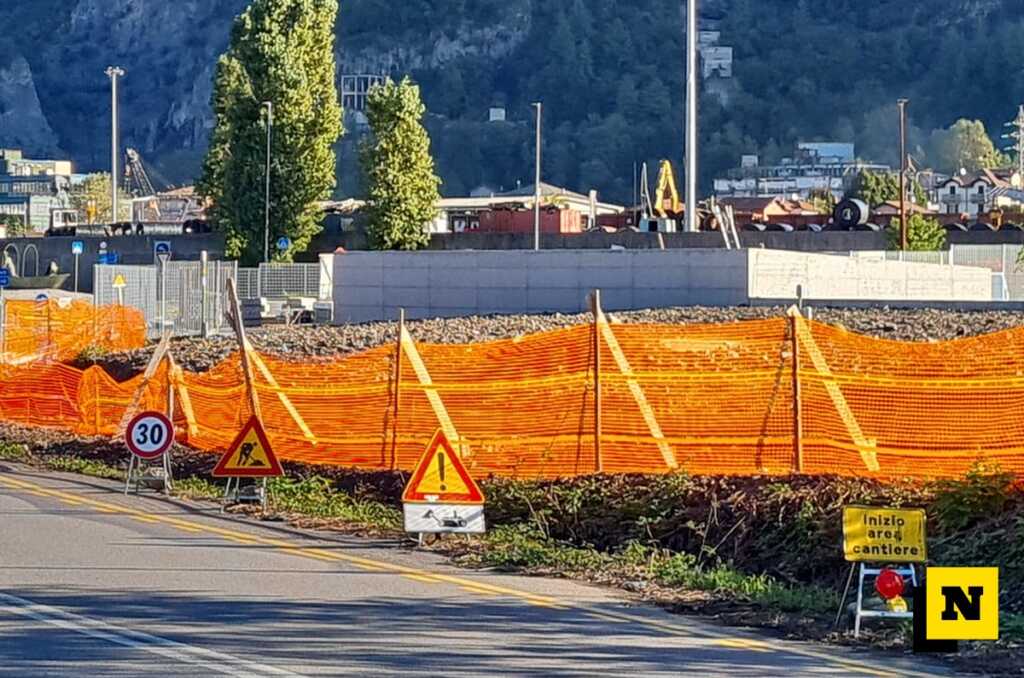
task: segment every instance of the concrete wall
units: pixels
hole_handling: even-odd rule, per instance
[[[747,303],[747,256],[746,252],[707,249],[663,251],[523,251],[384,253],[352,252],[334,257],[334,298],[336,323],[394,319],[401,307],[412,318],[528,313],[574,313],[586,310],[586,297],[594,288],[601,288],[603,306],[608,310],[694,305],[733,305]]]
[[[962,266],[891,261],[790,252],[779,250],[749,250],[749,295],[751,299],[791,299],[795,297],[797,285],[802,285],[804,297],[819,300],[992,301],[992,273],[987,269]]]
[[[877,261],[767,250],[741,250],[687,249],[662,251],[642,250],[612,251],[564,250],[547,251],[371,252],[352,252],[333,256],[334,318],[336,324],[395,319],[401,307],[413,318],[530,313],[574,313],[586,310],[586,296],[595,288],[601,289],[603,306],[608,310],[697,305],[724,306],[749,304],[776,299],[789,303],[796,297],[796,284],[803,284],[805,298],[842,301],[891,300],[948,302],[953,301],[983,302],[992,299],[989,270],[928,264]]]
[[[199,260],[201,250],[208,250],[211,260],[222,260],[224,256],[224,238],[217,234],[202,234],[204,235],[173,236],[61,237],[29,238],[16,238],[0,240],[0,251],[9,243],[13,243],[22,252],[29,243],[35,245],[39,253],[40,272],[44,275],[49,261],[56,260],[61,272],[74,273],[74,257],[71,251],[71,243],[75,240],[83,240],[86,250],[79,260],[79,291],[91,293],[93,284],[93,267],[97,262],[100,242],[106,242],[108,253],[117,252],[120,256],[120,263],[132,265],[152,264],[154,241],[172,241],[173,260]],[[33,273],[35,257],[28,256],[28,274]],[[73,289],[73,279],[69,279],[64,289]],[[19,274],[24,274],[25,270],[18,270]]]
[[[791,233],[773,232],[764,233],[742,232],[740,238],[744,247],[823,252],[861,250],[886,250],[885,234],[870,232],[850,232],[836,231],[820,233],[800,232]],[[656,234],[625,231],[618,233],[597,232],[567,235],[542,234],[542,249],[610,249],[614,244],[629,249],[660,249],[660,244]],[[533,234],[489,233],[432,234],[429,250],[533,250]],[[300,255],[301,260],[314,261],[317,253],[332,252],[340,246],[349,251],[369,249],[365,234],[357,232],[333,233],[325,232],[315,238],[306,254]],[[723,248],[722,235],[716,232],[662,234],[666,248]]]

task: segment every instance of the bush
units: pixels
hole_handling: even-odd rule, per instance
[[[912,214],[908,220],[908,251],[938,251],[946,248],[947,238],[946,230],[934,219],[924,217],[919,214]],[[902,246],[899,218],[893,220],[887,232],[887,239],[889,250],[899,250]]]

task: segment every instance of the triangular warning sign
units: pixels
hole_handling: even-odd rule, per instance
[[[485,502],[483,494],[442,431],[438,430],[419,462],[403,494],[403,502],[412,503],[480,504]]]
[[[123,288],[127,287],[125,277],[121,274],[117,274],[113,280],[112,287],[116,289]]]
[[[284,475],[282,467],[272,450],[264,430],[258,418],[254,415],[240,432],[212,472],[213,477],[274,477]]]

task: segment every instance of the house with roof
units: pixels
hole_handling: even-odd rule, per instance
[[[439,216],[429,228],[432,233],[476,231],[483,232],[533,232],[535,190],[532,184],[519,189],[483,196],[456,198],[443,198],[438,202]],[[589,195],[541,182],[541,231],[547,233],[567,233],[580,232],[588,228],[592,215],[595,220],[604,216],[624,214],[624,206],[600,202],[595,191]]]
[[[969,218],[976,218],[997,208],[1009,208],[1024,205],[1024,179],[1017,170],[1010,169],[983,169],[974,173],[967,173],[951,177],[937,185],[937,195],[940,215],[965,215]]]

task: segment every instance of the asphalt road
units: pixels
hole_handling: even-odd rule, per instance
[[[819,645],[779,641],[752,631],[738,631],[636,605],[610,591],[566,581],[458,570],[437,557],[383,542],[303,533],[278,523],[257,523],[223,515],[206,504],[121,495],[115,483],[76,476],[42,473],[13,465],[0,465],[0,676],[293,676],[297,675],[494,676],[619,676],[944,675],[910,657],[859,653]]]

